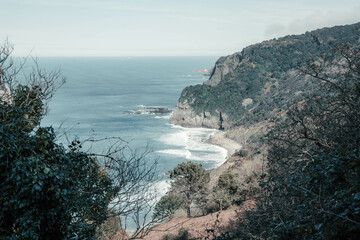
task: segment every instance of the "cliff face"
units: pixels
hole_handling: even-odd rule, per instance
[[[205,85],[217,86],[220,82],[227,74],[231,72],[238,66],[242,59],[242,54],[240,53],[236,53],[227,57],[222,57],[218,59],[208,81],[204,82]]]
[[[352,44],[360,42],[360,23],[321,29],[299,35],[293,35],[267,41],[247,47],[241,51],[226,57],[219,58],[214,67],[209,80],[200,85],[186,87],[183,91],[178,102],[177,106],[170,119],[170,123],[188,127],[197,127],[220,128],[220,113],[222,117],[222,124],[225,129],[238,125],[250,125],[260,121],[267,121],[278,115],[288,107],[291,102],[301,98],[303,93],[311,91],[312,87],[307,78],[298,71],[299,67],[305,64],[310,56],[315,57],[320,56],[338,44],[340,45],[346,43]]]
[[[228,121],[228,116],[222,114],[223,121],[220,121],[220,112],[215,112],[215,114],[211,114],[210,112],[205,112],[205,111],[201,114],[196,113],[192,107],[188,103],[187,99],[181,99],[178,103],[175,110],[172,114],[170,119],[170,123],[178,125],[185,127],[202,127],[209,128],[218,129],[222,126],[224,128],[228,128],[230,125]]]

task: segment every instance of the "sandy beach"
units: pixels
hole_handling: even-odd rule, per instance
[[[208,142],[211,144],[219,146],[224,148],[228,151],[227,154],[227,158],[230,158],[234,153],[242,148],[242,145],[233,140],[226,137],[226,131],[219,131],[212,135],[210,135]]]

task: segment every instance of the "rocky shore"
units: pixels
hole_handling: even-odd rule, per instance
[[[125,114],[165,114],[173,112],[167,108],[161,107],[144,107],[144,109],[136,110],[130,110],[122,112]]]
[[[226,114],[222,114],[222,124],[220,124],[220,112],[215,113],[217,114],[212,114],[206,111],[199,115],[193,109],[187,101],[180,99],[177,105],[170,118],[170,123],[181,126],[186,127],[194,128],[195,127],[202,127],[215,129],[219,129],[220,125],[221,125],[226,129],[231,126],[231,124],[228,119],[229,119]]]

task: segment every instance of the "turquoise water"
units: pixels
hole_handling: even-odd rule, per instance
[[[68,131],[71,137],[77,137],[82,140],[94,135],[98,138],[117,136],[129,142],[131,148],[141,152],[148,146],[152,149],[151,158],[158,158],[159,164],[158,170],[160,175],[172,169],[181,162],[191,160],[202,164],[206,168],[210,168],[224,161],[226,151],[221,148],[203,143],[214,130],[200,129],[189,129],[173,126],[168,123],[170,114],[128,114],[124,111],[144,111],[146,107],[162,107],[174,109],[183,88],[189,85],[201,84],[209,78],[200,73],[195,73],[194,70],[200,70],[211,67],[216,62],[216,57],[141,57],[125,58],[39,58],[39,64],[48,70],[60,67],[67,81],[56,93],[49,105],[49,112],[42,122],[43,127],[51,125],[59,132]],[[108,147],[105,142],[97,146],[99,151]]]
[[[55,94],[49,105],[49,112],[42,122],[42,126],[53,126],[59,137],[58,141],[67,144],[64,132],[67,132],[69,139],[77,138],[81,141],[93,136],[96,138],[119,137],[129,142],[130,147],[139,152],[145,151],[149,147],[152,151],[147,157],[147,161],[158,160],[157,174],[158,178],[154,185],[155,189],[148,191],[156,191],[157,200],[167,191],[168,187],[166,172],[172,169],[180,163],[186,161],[192,161],[203,164],[204,168],[212,168],[224,162],[227,154],[225,149],[206,143],[207,138],[217,130],[194,128],[185,128],[169,124],[170,114],[146,114],[146,107],[160,107],[174,109],[183,88],[189,85],[201,84],[209,78],[200,73],[195,73],[194,70],[202,70],[210,67],[216,62],[216,57],[137,57],[135,58],[39,58],[39,65],[49,71],[53,69],[60,68],[67,81]],[[100,152],[109,148],[110,143],[104,140],[93,147],[93,151]],[[135,224],[130,220],[125,220],[129,231],[135,230]],[[127,111],[139,111],[144,114],[128,114]]]

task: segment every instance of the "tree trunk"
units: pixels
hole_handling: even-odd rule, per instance
[[[190,218],[191,216],[191,201],[188,201],[187,206],[187,217]]]

